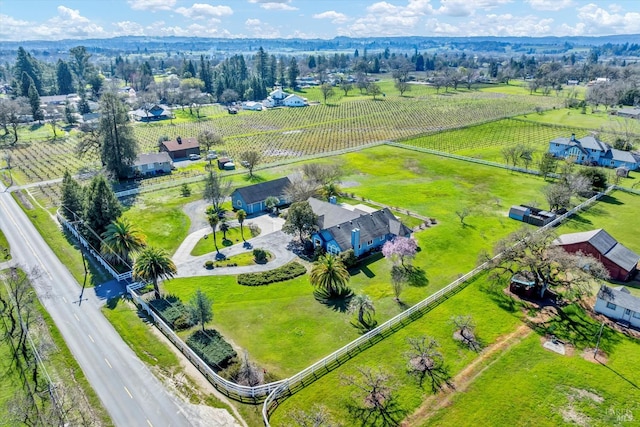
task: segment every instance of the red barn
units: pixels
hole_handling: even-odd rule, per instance
[[[632,279],[636,272],[640,261],[640,256],[627,248],[620,243],[603,229],[590,230],[591,231],[566,234],[559,236],[554,243],[558,244],[569,253],[574,253],[581,252],[585,254],[591,255],[603,263],[609,272],[612,280],[625,281]]]

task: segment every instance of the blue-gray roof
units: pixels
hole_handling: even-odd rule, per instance
[[[345,250],[351,248],[351,232],[356,228],[360,230],[360,239],[359,243],[367,242],[379,237],[389,234],[406,237],[410,236],[411,230],[396,219],[389,209],[385,208],[371,213],[364,214],[355,219],[346,221],[329,228],[325,230],[332,235],[333,239],[337,242],[341,249]]]
[[[270,196],[281,198],[284,194],[284,190],[291,182],[288,177],[286,177],[264,182],[236,189],[233,193],[238,193],[246,204],[251,204],[263,201]]]
[[[631,295],[625,287],[621,286],[617,288],[612,288],[605,285],[602,285],[598,293],[597,297],[602,300],[615,304],[618,306],[640,313],[640,298]]]

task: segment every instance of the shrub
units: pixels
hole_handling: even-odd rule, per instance
[[[238,275],[238,284],[248,286],[259,286],[289,280],[307,273],[305,267],[297,262],[293,261],[283,266],[269,271],[258,273],[247,273]]]
[[[214,267],[214,262],[211,260],[207,260],[206,262],[205,260],[204,267],[207,269],[213,269]]]
[[[181,330],[186,329],[192,326],[192,324],[189,319],[189,314],[188,309],[179,298],[173,295],[167,295],[162,298],[151,300],[150,303],[151,306],[161,318],[175,330]]]
[[[228,342],[215,330],[205,330],[207,331],[198,330],[188,337],[186,342],[195,353],[206,363],[211,367],[216,370],[224,369],[237,354]]]
[[[255,237],[259,236],[261,232],[260,228],[256,225],[252,223],[248,224],[248,227],[252,238]]]
[[[267,261],[267,253],[264,249],[260,248],[257,248],[253,250],[253,255],[256,263],[266,263]]]
[[[181,187],[181,195],[184,197],[189,197],[191,194],[191,190],[187,183],[183,183]]]
[[[352,268],[356,265],[358,261],[354,251],[353,249],[348,249],[350,250],[345,251],[340,254],[340,261],[344,264],[346,268]]]

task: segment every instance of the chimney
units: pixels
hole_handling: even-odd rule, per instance
[[[360,243],[360,229],[358,228],[354,228],[351,232],[351,244],[353,248],[356,257],[360,256],[361,252]]]
[[[176,140],[178,144],[182,144],[182,140],[180,136],[179,135],[176,139]]]
[[[571,136],[570,140],[573,142],[577,141],[576,140],[575,135],[575,133],[572,133]]]

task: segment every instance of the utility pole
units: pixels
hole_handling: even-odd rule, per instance
[[[594,352],[594,359],[598,358],[597,357],[597,353],[599,348],[602,332],[605,325],[604,320],[601,325],[600,331],[599,331],[597,343]]]

